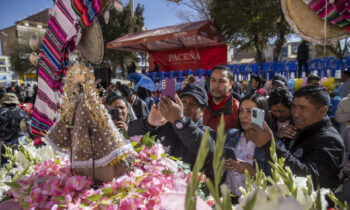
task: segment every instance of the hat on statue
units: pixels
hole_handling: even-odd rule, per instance
[[[350,31],[349,23],[347,19],[350,15],[347,8],[350,6],[350,0],[281,0],[281,4],[284,15],[288,23],[299,36],[307,41],[319,44],[330,44],[350,36],[349,30]],[[324,19],[327,19],[326,24]]]

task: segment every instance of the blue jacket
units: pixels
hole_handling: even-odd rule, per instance
[[[265,150],[263,148],[255,147],[254,154],[253,156],[256,161],[260,170],[261,168],[267,177],[268,176],[271,175],[271,167],[268,162],[270,159],[270,157],[267,157]],[[226,140],[225,147],[230,147],[234,149],[235,149],[240,139],[240,138],[242,131],[238,129],[230,129],[229,131],[228,129],[226,136]],[[255,169],[255,164],[254,167]]]

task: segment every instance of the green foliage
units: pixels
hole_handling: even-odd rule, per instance
[[[103,35],[105,47],[107,42],[109,42],[121,37],[127,34],[141,31],[141,30],[144,25],[144,16],[143,18],[144,6],[137,3],[136,9],[135,7],[134,17],[131,16],[130,9],[129,5],[124,6],[123,11],[119,12],[114,9],[110,9],[110,17],[109,22],[107,25],[103,19],[103,15],[100,15],[99,20],[101,27]],[[107,64],[112,64],[115,69],[118,65],[125,73],[126,69],[126,64],[128,64],[132,61],[138,61],[136,54],[131,52],[114,50],[107,50],[102,63]]]
[[[203,175],[201,172],[198,178],[197,174],[203,169],[204,164],[206,160],[207,155],[209,151],[208,143],[209,137],[210,135],[208,130],[206,130],[201,142],[197,157],[193,168],[193,173],[191,179],[191,184],[188,184],[187,187],[185,202],[185,209],[188,210],[195,210],[196,208],[196,194],[195,194],[200,183],[200,181]]]
[[[279,1],[263,0],[231,0],[229,1],[213,1],[211,13],[219,30],[223,34],[225,38],[240,50],[255,49],[257,62],[260,62],[264,60],[263,50],[271,40],[276,40],[276,48],[281,47],[283,44],[287,35],[291,33],[291,29],[284,19]]]

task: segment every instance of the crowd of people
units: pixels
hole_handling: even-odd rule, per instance
[[[309,75],[306,86],[292,93],[288,90],[287,79],[283,76],[278,75],[273,77],[271,91],[267,91],[264,85],[266,80],[256,75],[251,75],[251,81],[246,89],[242,91],[242,85],[234,79],[232,71],[225,66],[220,65],[213,68],[205,86],[201,87],[190,82],[175,96],[175,101],[166,96],[157,99],[149,90],[141,87],[134,88],[118,83],[110,85],[107,89],[99,87],[104,102],[107,107],[116,126],[127,138],[137,135],[143,135],[149,132],[151,136],[156,135],[158,140],[163,144],[168,154],[180,158],[186,163],[193,167],[203,135],[208,128],[210,136],[208,142],[210,150],[204,170],[207,176],[212,176],[211,158],[214,150],[217,128],[223,115],[225,122],[226,143],[225,150],[233,151],[234,155],[225,156],[224,175],[223,181],[227,184],[232,194],[240,195],[239,186],[245,187],[245,169],[253,178],[256,172],[254,162],[268,175],[272,172],[268,161],[271,161],[269,149],[273,138],[276,142],[276,150],[278,157],[286,157],[285,165],[290,167],[295,175],[304,177],[311,175],[315,188],[320,187],[328,188],[337,193],[344,192],[344,188],[347,178],[350,174],[350,111],[349,107],[350,97],[348,89],[344,87],[343,99],[340,103],[334,118],[341,124],[340,129],[335,128],[329,116],[330,102],[330,96],[326,89],[320,85],[320,78],[314,75]],[[29,117],[20,109],[15,106],[21,101],[32,102],[36,91],[25,91],[25,95],[19,94],[15,87],[14,92],[5,93],[1,100],[3,107],[0,111],[1,121],[3,125],[10,123],[12,127],[9,132],[18,132],[17,136],[0,135],[1,142],[15,144],[13,140],[24,136],[26,132],[31,137]],[[252,122],[252,111],[255,107],[264,111],[264,123],[262,128]],[[350,81],[349,71],[345,71],[342,78],[345,87]],[[11,117],[13,121],[6,121],[10,113],[17,116]],[[237,197],[232,198],[233,203],[237,203]]]

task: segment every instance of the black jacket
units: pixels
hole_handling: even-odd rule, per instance
[[[309,47],[307,43],[303,41],[301,41],[303,42],[299,44],[297,54],[297,60],[309,60]]]
[[[132,107],[134,111],[137,118],[142,118],[147,117],[148,113],[148,111],[147,104],[141,99],[137,96],[134,97],[136,97],[134,102],[132,103]]]
[[[164,125],[160,127],[153,127],[148,124],[146,119],[140,119],[133,121],[129,124],[128,133],[129,136],[139,135],[143,135],[149,131],[151,136],[157,135],[157,138],[162,140],[161,142],[164,147],[170,147],[168,154],[177,157],[181,157],[184,162],[190,164],[192,169],[195,162],[202,138],[206,129],[209,129],[210,133],[209,143],[210,151],[213,152],[215,141],[215,132],[202,124],[202,118],[196,123],[185,116],[186,122],[182,130],[176,128],[173,124],[169,122]]]
[[[341,183],[339,176],[342,172],[345,161],[345,151],[343,142],[337,130],[333,127],[329,117],[326,116],[324,119],[300,131],[298,131],[296,136],[290,143],[287,148],[283,148],[276,146],[277,157],[285,156],[286,160],[285,165],[290,167],[293,173],[298,176],[302,176],[311,175],[315,189],[319,184],[320,187],[334,189],[340,185]],[[263,146],[268,155],[269,151],[270,143]]]

